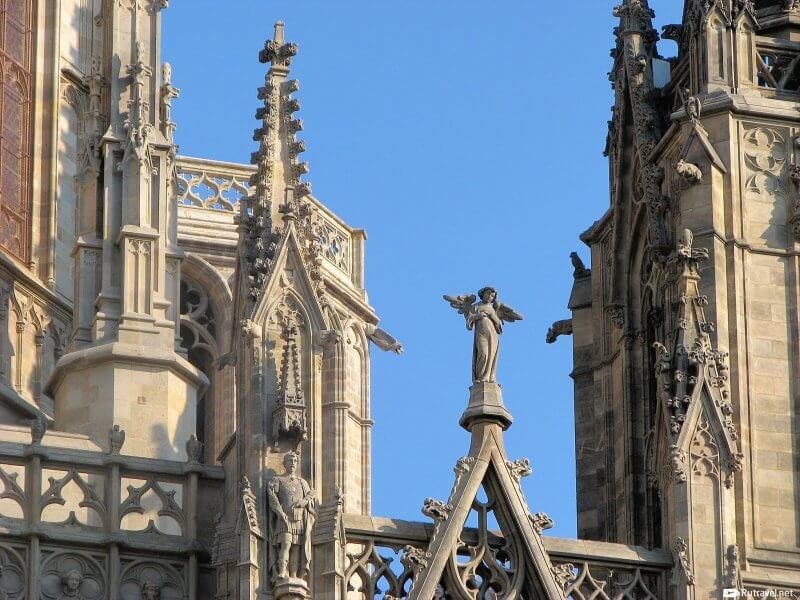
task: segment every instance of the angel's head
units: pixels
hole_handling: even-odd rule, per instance
[[[497,298],[497,293],[496,289],[490,286],[485,286],[478,291],[478,296],[483,302],[490,303],[494,303]]]

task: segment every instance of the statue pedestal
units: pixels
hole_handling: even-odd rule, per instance
[[[307,583],[304,579],[288,577],[288,578],[277,579],[273,587],[273,598],[276,600],[306,600],[309,596],[309,588]]]
[[[492,382],[482,382],[473,384],[470,388],[470,395],[469,404],[460,419],[459,424],[467,430],[471,431],[473,423],[490,421],[500,424],[503,430],[507,430],[513,422],[513,417],[504,405],[502,398],[502,390],[499,384]]]

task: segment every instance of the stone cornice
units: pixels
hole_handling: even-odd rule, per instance
[[[46,392],[53,395],[65,376],[69,373],[81,370],[93,365],[115,361],[148,365],[162,368],[166,367],[198,388],[198,394],[202,393],[209,384],[207,377],[202,372],[176,353],[170,349],[143,348],[139,346],[118,342],[112,342],[84,348],[66,354],[59,360],[46,385]]]

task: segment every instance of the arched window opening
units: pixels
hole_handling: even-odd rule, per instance
[[[213,439],[214,395],[216,372],[214,366],[219,358],[216,334],[215,312],[207,292],[195,282],[183,277],[180,286],[180,324],[181,346],[187,353],[187,358],[191,364],[203,372],[211,382],[197,401],[197,437],[207,449],[207,442]],[[203,459],[208,460],[207,454]]]
[[[652,289],[646,289],[642,309],[642,313],[644,329],[645,356],[644,372],[646,385],[644,386],[645,424],[648,452],[655,452],[656,438],[655,423],[658,398],[657,380],[655,371],[658,358],[654,343],[661,342],[660,335],[664,319],[663,308],[654,304]],[[662,540],[662,512],[661,499],[656,485],[651,482],[648,486],[646,496],[647,530],[648,534],[647,545],[651,547],[660,547]],[[650,280],[651,263],[645,266],[644,281]]]
[[[29,233],[31,206],[29,178],[30,174],[31,146],[30,130],[33,104],[31,100],[32,83],[31,72],[32,44],[32,2],[28,0],[17,0],[0,4],[0,63],[4,66],[0,72],[0,247],[22,262],[27,262],[30,256]]]

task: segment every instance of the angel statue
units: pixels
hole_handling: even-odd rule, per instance
[[[510,307],[499,302],[497,298],[497,292],[494,288],[487,286],[480,289],[477,295],[480,299],[477,303],[475,295],[444,296],[445,300],[461,314],[465,317],[467,330],[474,330],[474,339],[472,369],[472,379],[473,383],[489,382],[494,383],[496,379],[496,371],[499,346],[499,336],[502,332],[504,322],[511,322],[522,320],[522,316]]]

